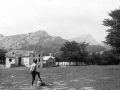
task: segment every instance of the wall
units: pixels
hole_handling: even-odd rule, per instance
[[[57,67],[58,65],[61,66],[74,65],[76,65],[76,62],[56,62]],[[77,65],[81,65],[81,63],[79,62],[77,62]]]
[[[29,62],[29,58],[27,57],[23,57],[22,60],[22,65],[25,65],[26,67],[30,67]]]
[[[6,67],[9,68],[11,67],[11,64],[15,64],[15,59],[13,58],[7,58],[6,56]],[[11,60],[11,61],[8,60],[12,59]]]
[[[38,66],[43,67],[42,62],[42,58],[40,57],[42,57],[41,53],[36,52],[34,53],[29,53],[29,62],[30,60],[29,65],[31,65],[32,64],[34,59],[38,61],[37,62]]]

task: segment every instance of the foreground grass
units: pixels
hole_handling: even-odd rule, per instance
[[[43,80],[46,84],[46,86],[40,87],[38,87],[34,85],[34,87],[31,87],[31,75],[29,72],[29,68],[22,67],[16,68],[7,69],[1,68],[0,71],[0,90],[33,90],[31,89],[38,90],[120,90],[120,66],[118,65],[114,66],[79,66],[63,67],[45,68],[40,68],[41,76]],[[36,83],[38,78],[36,78],[35,85]]]

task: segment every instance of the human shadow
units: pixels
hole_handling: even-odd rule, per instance
[[[40,86],[37,86],[37,90],[38,89],[46,87],[44,88],[50,88],[48,89],[54,88],[54,84],[50,84],[43,82],[43,84],[42,82]]]

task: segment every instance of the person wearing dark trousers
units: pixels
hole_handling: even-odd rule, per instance
[[[33,64],[31,65],[30,72],[32,75],[32,87],[33,85],[35,80],[36,74],[41,82],[42,82],[42,80],[40,76],[40,72],[37,71],[37,60],[33,60]]]

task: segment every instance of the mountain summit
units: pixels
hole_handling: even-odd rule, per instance
[[[91,45],[98,45],[99,43],[95,40],[97,39],[93,39],[95,38],[90,34],[85,34],[87,35],[83,35],[70,39],[69,41],[84,42],[89,43]]]

